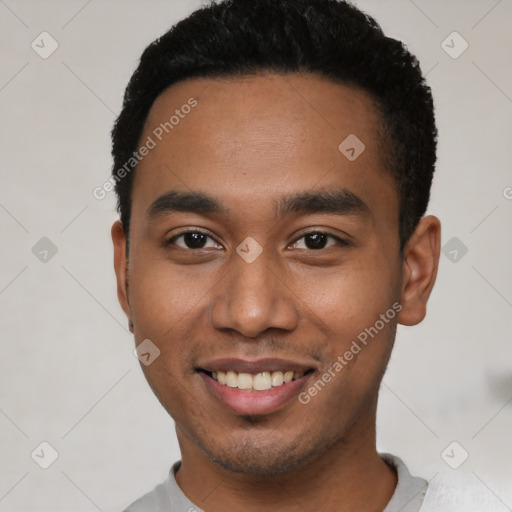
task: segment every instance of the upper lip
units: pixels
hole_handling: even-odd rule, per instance
[[[234,371],[238,373],[243,373],[256,374],[267,371],[267,372],[282,371],[284,372],[289,371],[304,373],[315,368],[312,364],[276,358],[264,358],[251,361],[237,358],[223,358],[202,363],[197,366],[197,370],[202,370],[211,372],[226,371]]]

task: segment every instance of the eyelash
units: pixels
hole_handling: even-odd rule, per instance
[[[317,234],[325,235],[329,238],[334,239],[338,245],[343,246],[349,246],[350,242],[346,240],[340,238],[330,233],[323,231],[319,230],[315,230],[303,234],[299,237],[293,241],[291,245],[295,245],[298,241],[310,235]],[[211,235],[200,230],[189,230],[178,234],[168,239],[164,242],[164,246],[168,247],[174,244],[176,240],[188,234],[201,234],[206,236],[212,240],[216,243],[220,245]],[[319,249],[310,249],[306,248],[306,250],[313,252],[318,252],[327,249],[333,245]],[[179,247],[182,249],[190,251],[199,251],[205,248],[193,249],[186,247]]]

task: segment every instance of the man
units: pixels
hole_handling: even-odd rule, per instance
[[[425,510],[433,490],[423,478],[412,477],[400,458],[376,452],[375,425],[378,390],[392,350],[397,324],[414,325],[422,321],[437,272],[440,246],[440,222],[434,216],[425,216],[434,169],[437,137],[431,93],[414,58],[401,43],[385,36],[375,21],[346,2],[333,0],[227,0],[199,9],[146,48],[126,91],[123,108],[113,131],[113,169],[120,219],[112,228],[119,299],[144,360],[142,368],[153,391],[174,420],[181,453],[167,481],[129,507],[128,511],[403,511]]]

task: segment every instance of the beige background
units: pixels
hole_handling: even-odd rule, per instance
[[[164,479],[169,468],[179,455],[172,422],[153,396],[132,353],[133,341],[116,298],[109,228],[116,217],[112,193],[101,202],[92,197],[93,188],[103,183],[111,169],[109,132],[121,104],[123,90],[144,47],[200,4],[196,1],[42,1],[0,0],[0,43],[3,55],[0,76],[1,131],[0,136],[1,179],[0,196],[0,299],[2,356],[0,362],[0,511],[117,511]],[[403,457],[413,473],[429,478],[466,471],[474,485],[502,500],[503,511],[512,506],[512,404],[512,271],[512,199],[512,71],[511,1],[364,0],[356,3],[379,21],[389,35],[402,39],[420,59],[434,92],[440,136],[439,159],[430,211],[443,219],[443,245],[456,236],[469,250],[454,263],[443,254],[438,283],[432,298],[428,318],[420,327],[400,329],[391,365],[383,383],[378,422],[378,448]],[[60,454],[48,469],[39,468],[30,455],[45,440]],[[440,45],[455,30],[470,44],[467,50],[455,60]],[[58,42],[57,50],[44,60],[30,46],[44,30]],[[58,251],[44,263],[31,250],[42,237],[50,238]],[[447,450],[451,460],[459,460],[465,449],[470,456],[458,470],[451,469],[440,454],[453,440],[460,444]],[[448,44],[460,49],[461,39]]]

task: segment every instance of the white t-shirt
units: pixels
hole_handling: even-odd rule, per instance
[[[393,495],[383,512],[503,512],[507,509],[492,492],[474,482],[468,483],[468,476],[461,476],[449,477],[437,475],[428,483],[425,479],[412,476],[401,459],[393,455],[384,453],[379,456],[395,469],[399,478]],[[181,461],[177,461],[172,467],[167,480],[129,506],[124,512],[205,512],[189,500],[176,483],[175,474],[180,467]]]

